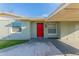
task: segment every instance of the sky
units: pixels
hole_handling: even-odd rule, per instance
[[[37,17],[35,18],[42,17],[40,18],[47,17],[53,12],[61,5],[57,3],[0,3],[0,11],[3,11],[15,13],[15,14],[27,17],[28,17],[34,18]]]

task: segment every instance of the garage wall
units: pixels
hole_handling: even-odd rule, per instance
[[[79,41],[79,22],[76,22],[75,25],[75,36],[74,34],[76,40],[77,38]]]
[[[66,40],[71,39],[76,39],[76,35],[74,35],[79,33],[77,32],[79,29],[78,29],[76,29],[77,26],[79,28],[79,26],[77,24],[77,22],[60,22],[60,35],[61,39],[68,39]],[[79,23],[79,22],[78,21],[78,23]]]
[[[6,20],[0,20],[0,39],[5,40],[27,40],[31,38],[31,34],[30,36],[31,33],[30,28],[30,22],[27,22],[17,21],[13,19],[10,19]],[[11,32],[12,26],[11,26],[13,22],[21,22],[22,24],[22,32],[18,33],[19,32],[13,33]]]

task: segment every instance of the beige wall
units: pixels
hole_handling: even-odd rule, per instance
[[[79,22],[60,22],[60,35],[61,39],[79,39]]]

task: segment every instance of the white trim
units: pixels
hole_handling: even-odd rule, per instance
[[[67,4],[64,3],[62,4],[61,5],[61,6],[55,10],[52,14],[48,16],[48,20],[49,19],[59,12],[61,10],[71,4],[69,3],[65,3]]]

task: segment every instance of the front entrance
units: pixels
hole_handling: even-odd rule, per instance
[[[37,23],[37,38],[41,38],[39,39],[43,38],[44,34],[44,28],[43,23]]]

